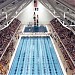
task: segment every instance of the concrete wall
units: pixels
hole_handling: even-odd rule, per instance
[[[24,9],[23,9],[22,13],[18,16],[18,18],[22,23],[23,24],[29,24],[27,23],[32,22],[33,23],[34,9],[34,3],[33,2],[31,3]],[[39,24],[48,24],[50,20],[52,20],[54,18],[48,11],[42,4],[38,2],[38,6],[39,10],[35,12],[37,13],[36,14],[40,15],[39,16]]]

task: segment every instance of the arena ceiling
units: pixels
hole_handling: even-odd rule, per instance
[[[10,24],[13,19],[18,16],[18,15],[22,10],[23,9],[30,4],[33,0],[0,0],[0,29],[1,29]],[[59,14],[57,15],[61,17],[60,18],[64,21],[65,21],[65,22],[68,26],[68,22],[64,19],[63,15],[65,11],[66,12],[66,16],[71,18],[71,19],[75,20],[75,16],[74,18],[75,12],[75,7],[74,9],[75,4],[75,0],[37,0],[40,2],[49,10],[52,12],[54,12],[55,10],[56,14]]]

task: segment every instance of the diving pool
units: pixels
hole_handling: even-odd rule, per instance
[[[60,65],[55,51],[52,43],[50,37],[46,36],[47,37],[21,37],[21,39],[18,46],[15,56],[13,61],[8,75],[64,75]]]
[[[29,26],[25,27],[24,32],[47,32],[47,28],[44,26],[30,26],[28,27]]]

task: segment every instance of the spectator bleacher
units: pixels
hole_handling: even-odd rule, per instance
[[[1,25],[5,22],[6,18],[4,18],[4,19],[0,21],[0,25]]]
[[[75,26],[71,26],[73,29],[75,32]]]
[[[9,54],[10,52],[13,53],[14,49],[15,51],[13,42],[12,40],[8,48],[7,49],[7,50],[3,56],[0,62],[0,74],[2,75],[6,75],[7,71],[9,67],[9,61],[10,63]],[[10,57],[11,59],[11,56]]]
[[[18,27],[20,26],[20,23],[21,23],[18,19],[14,19],[13,22],[9,26],[4,29],[0,31],[0,58],[2,56],[2,59],[0,60],[0,73],[1,75],[6,75],[9,65],[8,65],[10,61],[10,59],[8,58],[9,57],[9,53],[11,53],[12,54],[14,52],[15,49],[14,49],[13,39],[12,38],[14,35]],[[5,54],[2,56],[3,53]],[[6,47],[8,47],[6,48]],[[9,45],[8,44],[9,44]],[[8,46],[7,45],[8,45]],[[5,50],[6,49],[6,50]],[[5,52],[5,53],[4,52]],[[12,56],[12,55],[11,56]],[[11,58],[11,57],[10,57]]]
[[[72,58],[73,62],[75,61],[75,36],[72,31],[69,30],[70,30],[63,26],[63,25],[61,25],[61,23],[56,18],[54,19],[50,22],[58,35],[62,43],[61,44],[63,43],[63,45],[62,45],[61,49],[63,54],[66,60],[67,59],[67,62],[68,62],[70,69],[73,69],[75,67],[71,60],[70,60],[69,55],[70,55],[71,58]],[[67,49],[65,50],[64,47]],[[68,55],[67,52],[70,54]],[[63,46],[64,45],[64,47]],[[68,50],[66,51],[66,50]]]
[[[2,54],[10,41],[15,32],[18,27],[20,23],[21,22],[17,19],[14,19],[12,23],[7,27],[4,29],[0,31],[0,58]]]

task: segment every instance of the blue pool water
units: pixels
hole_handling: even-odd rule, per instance
[[[35,26],[31,27],[25,27],[24,33],[25,32],[47,32],[47,31],[46,27],[42,26]]]
[[[53,46],[51,41],[50,37],[22,37],[21,39],[15,55],[12,65],[9,72],[9,75],[63,75],[63,73],[57,57]]]

